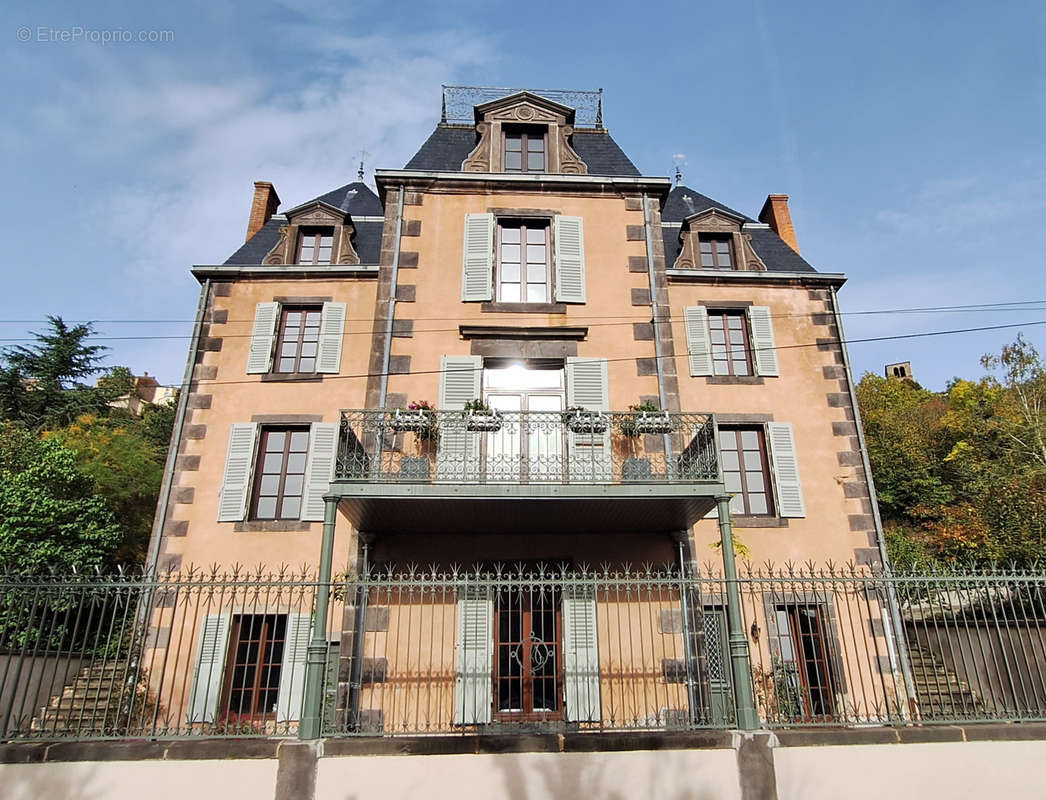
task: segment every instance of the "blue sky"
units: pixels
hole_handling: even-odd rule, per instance
[[[193,263],[220,263],[242,242],[254,179],[273,180],[287,208],[354,179],[360,150],[369,151],[368,167],[402,167],[438,120],[441,83],[605,89],[607,127],[645,175],[669,175],[680,153],[688,186],[754,216],[768,192],[788,192],[801,252],[816,268],[850,275],[841,295],[844,312],[1046,299],[1046,5],[1041,2],[863,2],[605,3],[590,6],[534,0],[525,6],[488,0],[447,0],[439,3],[319,2],[267,3],[16,3],[7,10],[0,42],[6,96],[0,126],[5,291],[0,296],[0,339],[22,338],[48,313],[72,319],[153,320],[147,324],[104,322],[98,328],[110,337],[175,336],[181,339],[113,339],[110,361],[179,382],[198,290],[187,269]],[[885,362],[911,359],[918,380],[937,389],[953,376],[980,376],[979,356],[1015,338],[1016,329],[850,346],[855,372],[880,371]],[[847,316],[848,338],[1046,320],[1046,302],[1024,310]],[[102,42],[84,31],[168,32],[163,42]],[[1026,328],[1029,339],[1046,351],[1046,326]]]

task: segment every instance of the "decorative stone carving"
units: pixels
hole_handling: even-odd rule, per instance
[[[263,264],[270,265],[291,263],[287,258],[287,249],[290,230],[292,226],[284,225],[279,228],[280,237],[277,243],[263,259]]]
[[[487,122],[479,122],[476,127],[480,137],[478,143],[463,163],[462,168],[463,172],[483,173],[490,172],[491,152],[491,125]]]
[[[554,114],[525,101],[516,105],[488,112],[484,117],[485,121],[500,121],[544,124],[564,124],[565,116]]]
[[[587,174],[587,166],[569,143],[569,137],[573,132],[573,127],[568,125],[562,125],[558,127],[559,141],[559,173],[564,174],[571,174],[582,175]]]
[[[741,234],[741,238],[744,255],[742,262],[745,266],[745,269],[751,271],[768,271],[765,264],[755,251],[751,243],[752,238],[751,234]]]
[[[351,241],[354,234],[354,226],[350,223],[345,223],[341,228],[341,232],[338,250],[337,263],[342,264],[355,265],[360,263],[360,259]]]

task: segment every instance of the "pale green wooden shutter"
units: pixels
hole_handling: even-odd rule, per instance
[[[338,425],[334,423],[313,423],[310,427],[310,434],[308,458],[306,466],[304,496],[302,500],[301,517],[302,521],[322,521],[324,517],[324,495],[329,491],[329,487],[334,475],[338,438]]]
[[[456,666],[454,720],[456,724],[475,724],[490,723],[492,716],[493,692],[493,602],[489,598],[459,598],[457,608]]]
[[[276,721],[297,721],[301,717],[306,671],[306,658],[308,645],[311,638],[312,616],[308,614],[288,614],[287,621],[276,708]],[[268,714],[272,709],[258,709]]]
[[[218,522],[240,522],[245,517],[254,460],[255,443],[257,426],[253,423],[234,423],[231,427],[222,484],[219,495]]]
[[[600,722],[601,717],[600,684],[596,600],[593,592],[575,591],[571,594],[564,594],[562,601],[563,637],[563,654],[566,716],[568,721]]]
[[[462,289],[462,301],[491,301],[493,293],[494,218],[493,214],[467,214],[465,220]]]
[[[437,451],[436,473],[439,480],[458,482],[476,478],[479,473],[479,444],[481,434],[467,431],[464,419],[455,414],[444,413],[439,416],[439,441]],[[449,412],[462,410],[467,402],[479,398],[481,393],[481,382],[482,358],[478,356],[456,356],[444,355],[441,360],[441,367],[438,411]]]
[[[340,369],[347,305],[343,303],[327,302],[323,304],[321,319],[316,366],[317,373],[338,373]]]
[[[572,303],[584,303],[586,299],[586,289],[583,222],[582,218],[556,215],[553,220],[555,260],[555,298],[557,302]]]
[[[594,358],[568,357],[566,361],[567,401],[568,407],[580,406],[589,411],[610,411],[607,363],[606,359]],[[605,433],[570,433],[568,438],[570,447],[569,462],[572,479],[593,482],[609,482],[613,476],[613,466],[610,442],[610,427]]]
[[[703,306],[689,306],[684,309],[684,316],[690,372],[690,376],[713,376],[713,365],[707,309]]]
[[[270,372],[272,363],[272,354],[276,333],[276,327],[279,316],[279,304],[275,302],[263,302],[257,304],[249,347],[246,372],[250,374]]]
[[[772,422],[767,424],[768,435],[774,474],[777,491],[778,511],[781,517],[806,517],[793,430],[791,423]]]
[[[189,723],[214,722],[222,688],[225,662],[228,646],[231,617],[227,614],[205,616],[201,622],[195,667],[192,680],[188,717]]]
[[[754,361],[756,374],[762,376],[779,376],[779,368],[775,340],[769,307],[751,306],[748,310],[748,316],[751,333]]]

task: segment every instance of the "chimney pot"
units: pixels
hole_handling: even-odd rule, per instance
[[[250,240],[271,218],[279,206],[280,200],[272,183],[265,181],[254,181],[255,190],[247,230],[246,240]]]
[[[785,194],[769,194],[759,214],[759,221],[769,225],[781,238],[789,246],[798,254],[799,250],[795,233],[790,214],[788,203],[789,197]]]

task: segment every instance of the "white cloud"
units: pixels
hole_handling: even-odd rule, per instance
[[[300,55],[314,60],[300,77],[285,76],[280,86],[267,85],[258,75],[222,73],[221,80],[203,79],[161,56],[130,73],[99,64],[60,86],[58,101],[34,109],[36,123],[76,145],[70,156],[113,164],[119,178],[94,198],[93,214],[130,275],[147,276],[157,294],[173,281],[184,281],[185,271],[192,263],[221,263],[243,240],[254,180],[273,180],[286,208],[355,179],[360,150],[369,151],[368,167],[400,167],[427,137],[438,120],[441,82],[452,83],[466,71],[489,64],[495,51],[490,41],[463,31],[390,39],[378,36],[347,36],[294,27],[300,42],[309,41],[313,49]],[[103,97],[84,91],[86,86],[106,86]]]

